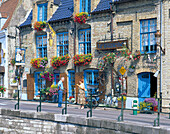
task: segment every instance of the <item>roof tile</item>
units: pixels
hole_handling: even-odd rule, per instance
[[[52,22],[64,19],[70,18],[72,16],[74,8],[73,0],[61,0],[60,6],[59,7],[53,15],[48,21],[48,22]]]
[[[100,11],[110,10],[110,2],[111,4],[112,0],[100,0],[99,4],[97,6],[91,13],[102,12]]]
[[[17,6],[19,0],[8,0],[4,2],[3,2],[1,6],[0,7],[0,12],[2,16],[2,17],[7,18],[8,18],[3,26],[1,30],[2,30],[8,27],[9,24],[12,17],[13,13],[15,10]]]
[[[21,27],[27,26],[31,25],[32,17],[32,9],[28,16],[26,20],[19,26]]]

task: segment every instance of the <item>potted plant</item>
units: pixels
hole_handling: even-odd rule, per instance
[[[92,54],[78,54],[74,56],[73,59],[73,63],[74,61],[75,66],[79,66],[84,65],[82,66],[89,65],[91,62],[93,57]]]
[[[59,68],[58,67],[67,65],[70,59],[70,56],[68,54],[64,56],[54,57],[51,59],[51,66],[55,69]]]
[[[146,98],[144,101],[144,102],[149,103],[150,103],[153,110],[153,111],[157,111],[158,103],[155,98]]]
[[[41,72],[40,75],[43,79],[44,78],[49,81],[53,81],[54,79],[54,75],[52,69],[51,69],[47,67],[46,66],[45,71]]]
[[[32,67],[37,68],[45,68],[47,63],[48,63],[48,61],[47,57],[43,57],[45,58],[37,58],[31,59],[31,62],[30,62],[32,66]]]
[[[146,102],[140,102],[139,109],[142,114],[142,112],[145,113],[150,113],[148,114],[152,113],[150,111],[152,103]]]
[[[6,88],[4,86],[0,85],[0,91],[3,95],[6,90]]]
[[[82,13],[77,13],[74,18],[74,22],[77,22],[81,24],[86,23],[86,21],[88,17],[88,13],[86,12],[80,12]]]
[[[34,30],[41,31],[46,27],[46,22],[44,21],[38,21],[34,23]]]
[[[118,102],[118,108],[121,108],[122,106],[122,95],[123,97],[123,108],[127,107],[126,106],[126,93],[122,93],[121,96],[120,96],[117,98]]]

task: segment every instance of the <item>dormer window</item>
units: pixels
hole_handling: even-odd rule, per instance
[[[38,10],[37,21],[47,21],[47,3],[43,3],[45,4],[38,4]]]
[[[91,0],[80,0],[80,12],[88,12],[88,14],[91,10]]]

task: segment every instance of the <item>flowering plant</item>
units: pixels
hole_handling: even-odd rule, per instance
[[[114,63],[117,57],[118,56],[114,53],[109,53],[105,55],[102,59],[103,59],[105,64],[110,64]]]
[[[138,51],[134,54],[132,55],[134,56],[132,56],[134,60],[140,59],[141,55],[140,51]]]
[[[80,12],[82,13],[77,13],[74,18],[74,21],[79,23],[82,24],[86,22],[88,15],[88,13],[86,12]]]
[[[15,58],[11,58],[10,60],[10,64],[13,66],[14,66],[16,62],[15,63]]]
[[[15,76],[12,82],[15,83],[18,81],[19,81],[20,77],[19,76]]]
[[[151,103],[151,106],[158,106],[158,102],[154,99],[156,98],[146,98],[144,101],[144,102],[149,103]]]
[[[64,56],[54,57],[51,59],[51,66],[55,69],[56,69],[61,66],[63,66],[67,64],[68,64],[69,60],[70,60],[70,56],[68,56],[68,54]]]
[[[50,94],[53,95],[57,95],[58,93],[58,85],[51,85],[50,89],[49,90]]]
[[[38,21],[34,23],[34,30],[41,31],[45,28],[46,24],[46,22],[44,21]]]
[[[0,86],[0,92],[3,94],[6,90],[6,88],[1,85]]]
[[[44,78],[49,81],[53,81],[54,80],[54,76],[52,70],[53,69],[51,69],[47,67],[46,69],[45,67],[45,71],[41,72],[40,75],[43,79]]]
[[[45,67],[48,62],[48,61],[47,57],[43,57],[45,58],[39,58],[31,59],[31,62],[30,62],[32,66],[32,67],[37,68],[45,68]]]
[[[73,61],[76,67],[77,66],[83,65],[83,66],[87,65],[91,63],[93,57],[92,54],[78,54],[73,57]]]
[[[123,101],[126,101],[126,96],[127,94],[126,93],[122,93],[121,96],[118,97],[117,100],[120,101],[122,100],[122,95],[123,97]]]

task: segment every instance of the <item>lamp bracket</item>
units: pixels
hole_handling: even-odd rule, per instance
[[[165,56],[165,48],[163,49],[158,43],[157,45],[157,47],[158,45]]]

